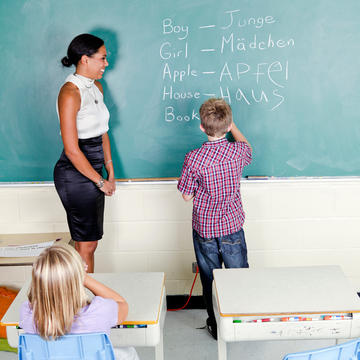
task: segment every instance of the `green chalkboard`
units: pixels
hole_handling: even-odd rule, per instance
[[[110,114],[110,135],[117,178],[150,178],[179,176],[185,153],[207,140],[199,128],[198,106],[210,96],[223,97],[231,104],[236,122],[253,146],[254,159],[243,175],[263,175],[283,177],[306,176],[360,176],[360,0],[333,1],[325,0],[186,0],[180,1],[156,0],[0,0],[0,42],[2,81],[0,100],[1,133],[0,150],[0,181],[51,181],[53,168],[63,148],[54,104],[59,88],[72,69],[62,68],[60,61],[73,37],[88,31],[103,38],[107,46],[110,64],[102,81]]]

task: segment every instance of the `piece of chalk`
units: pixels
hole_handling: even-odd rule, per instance
[[[266,180],[270,177],[266,176],[261,176],[250,175],[246,176],[246,179],[251,180]]]

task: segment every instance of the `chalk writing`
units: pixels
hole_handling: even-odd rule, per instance
[[[198,74],[197,70],[191,68],[191,64],[186,64],[188,65],[184,68],[180,70],[171,70],[169,65],[167,62],[164,67],[163,74],[163,80],[168,79],[174,82],[174,83],[178,81],[182,82],[186,77],[196,77],[199,75]]]
[[[183,40],[187,38],[189,33],[189,27],[186,25],[173,25],[171,17],[163,20],[162,25],[163,29],[163,33],[164,35],[173,33],[179,35],[176,37],[180,40]]]
[[[275,48],[279,48],[294,47],[295,43],[294,39],[274,39],[271,33],[267,35],[260,41],[255,33],[251,39],[235,37],[234,39],[234,32],[229,35],[222,35],[221,48],[220,50],[222,54],[227,50],[231,51],[232,53],[236,51],[261,50],[265,50]]]
[[[199,99],[200,97],[200,92],[196,91],[173,91],[173,86],[168,87],[164,86],[162,99],[163,101],[168,100],[178,100],[195,99]]]
[[[261,106],[271,111],[278,110],[286,100],[286,88],[292,69],[286,53],[295,47],[295,39],[285,34],[279,34],[276,27],[279,22],[276,16],[269,14],[263,14],[258,16],[248,15],[244,9],[225,10],[222,17],[216,21],[210,18],[208,24],[204,23],[197,26],[192,26],[181,20],[170,17],[164,18],[161,23],[163,39],[159,48],[161,67],[162,90],[161,100],[164,104],[164,120],[169,123],[176,121],[187,123],[200,120],[197,110],[203,101],[210,97],[220,97],[224,99],[230,104],[237,104],[241,106]],[[259,54],[254,63],[253,57],[246,56],[253,53]],[[261,54],[269,54],[262,60]]]
[[[268,63],[258,63],[255,67],[255,72],[250,72],[252,69],[251,65],[244,63],[235,63],[231,71],[228,64],[226,61],[222,68],[220,74],[219,81],[222,82],[225,77],[229,80],[233,81],[234,79],[239,80],[247,74],[254,77],[257,84],[265,78],[275,85],[279,87],[284,87],[284,85],[280,84],[279,81],[274,79],[274,73],[282,73],[283,80],[284,82],[288,80],[288,69],[289,65],[287,60],[283,65],[280,61],[275,61],[270,64]]]
[[[165,121],[170,122],[175,121],[173,120],[179,121],[183,121],[188,122],[195,119],[197,120],[201,120],[200,119],[199,115],[193,108],[191,116],[182,114],[175,113],[175,111],[174,107],[170,106],[167,106],[165,109]]]
[[[225,11],[225,20],[227,20],[227,24],[224,26],[222,26],[223,31],[224,30],[234,26],[240,27],[251,26],[251,25],[258,29],[260,29],[266,24],[272,24],[276,22],[276,21],[273,16],[268,16],[262,17],[262,16],[255,18],[256,17],[242,18],[240,15],[241,11],[242,10],[239,9],[235,10]]]
[[[176,48],[174,48],[171,42],[165,42],[161,45],[160,50],[160,55],[161,59],[166,60],[170,59],[171,58],[176,58],[183,57],[186,59],[188,56],[188,44],[186,41],[185,44],[180,48],[182,49]]]

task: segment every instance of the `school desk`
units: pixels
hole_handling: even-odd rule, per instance
[[[341,270],[339,266],[316,266],[314,267],[289,267],[242,269],[222,269],[214,270],[213,295],[213,303],[218,329],[218,359],[226,360],[226,342],[258,340],[351,338],[360,336],[360,299]],[[331,316],[330,320],[324,320],[322,316]]]
[[[15,246],[21,246],[34,244],[47,242],[56,240],[60,243],[69,243],[71,239],[70,233],[64,232],[60,233],[44,233],[22,234],[0,234],[0,247]],[[0,266],[11,266],[32,265],[36,258],[36,256],[18,257],[0,257]]]
[[[166,298],[164,282],[165,278],[164,273],[159,272],[133,273],[127,273],[98,273],[92,274],[94,278],[112,288],[118,292],[126,299],[129,304],[129,313],[127,318],[121,328],[115,328],[111,329],[110,337],[114,347],[127,346],[151,346],[155,347],[155,356],[156,360],[163,360],[163,330],[166,312]],[[9,345],[13,347],[18,347],[18,335],[19,331],[16,327],[19,321],[19,311],[21,304],[25,301],[30,282],[30,279],[22,288],[0,323],[7,326],[7,333]]]

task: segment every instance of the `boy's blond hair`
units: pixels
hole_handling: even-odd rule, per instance
[[[55,245],[44,250],[35,262],[32,271],[32,281],[28,296],[33,315],[35,326],[40,336],[47,340],[56,338],[69,332],[75,317],[79,312],[88,302],[84,286],[84,281],[85,275],[84,264],[80,256],[75,249],[68,245]]]
[[[202,104],[200,108],[200,114],[201,124],[205,131],[208,136],[216,137],[220,137],[226,134],[232,122],[232,113],[231,108],[223,99],[217,98],[211,98]]]

